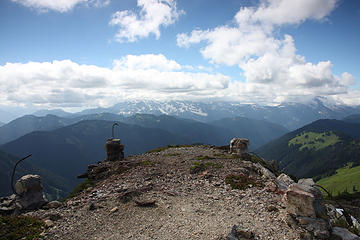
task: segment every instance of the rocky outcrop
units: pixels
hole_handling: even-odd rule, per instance
[[[142,155],[130,156],[121,161],[106,161],[88,167],[87,177],[95,184],[62,204],[58,203],[47,204],[44,209],[32,212],[32,216],[48,219],[47,224],[48,228],[45,239],[163,239],[310,239],[349,239],[342,229],[336,229],[332,232],[324,205],[322,193],[315,187],[311,179],[300,180],[296,184],[287,174],[282,174],[277,177],[266,166],[262,159],[256,159],[250,153],[250,162],[240,156],[228,154],[227,150],[213,148],[206,146],[168,148],[160,152],[149,153]],[[197,165],[204,166],[202,170],[195,173],[191,171]]]
[[[98,162],[98,164],[92,164],[88,165],[88,168],[86,172],[77,176],[77,178],[87,178],[90,180],[98,181],[105,178],[109,177],[110,172],[112,167],[113,169],[114,167],[113,162],[122,162],[121,166],[117,165],[116,167],[117,169],[118,170],[114,171],[119,173],[125,169],[127,169],[127,163],[123,162],[124,158],[124,144],[121,144],[121,143],[120,139],[115,139],[111,138],[106,141],[105,147],[106,151],[106,157],[104,162]]]

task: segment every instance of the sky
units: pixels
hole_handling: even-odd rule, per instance
[[[0,108],[23,107],[75,110],[98,107],[109,107],[120,101],[136,99],[160,100],[227,101],[273,105],[289,102],[303,102],[318,96],[338,104],[360,105],[360,0],[161,0],[0,0]]]

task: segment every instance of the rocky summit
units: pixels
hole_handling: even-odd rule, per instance
[[[229,154],[226,148],[207,146],[180,146],[157,149],[150,153],[128,157],[119,161],[105,161],[88,168],[88,179],[92,185],[73,197],[56,204],[49,203],[42,209],[25,213],[24,215],[38,217],[44,220],[47,228],[41,235],[43,239],[185,239],[328,239],[333,236],[337,239],[351,239],[338,237],[345,230],[344,236],[358,237],[345,229],[335,228],[336,236],[332,234],[332,229],[323,207],[321,192],[308,184],[295,183],[287,176],[283,174],[279,176],[271,164],[252,154],[244,155]]]

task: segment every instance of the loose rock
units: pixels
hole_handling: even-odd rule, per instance
[[[356,235],[347,230],[348,229],[338,227],[334,227],[332,230],[332,240],[360,240],[360,238]]]

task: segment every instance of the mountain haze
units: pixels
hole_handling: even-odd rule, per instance
[[[128,117],[122,120],[129,124],[133,124],[145,127],[152,128],[162,129],[182,137],[184,139],[186,139],[188,144],[197,143],[216,145],[223,145],[228,144],[230,138],[234,136],[235,132],[221,127],[214,127],[208,124],[192,120],[183,119],[179,119],[171,116],[166,115],[162,115],[158,116],[146,114],[135,114],[134,116]]]
[[[356,123],[360,123],[360,114],[354,114],[349,116],[348,116],[343,119],[343,121]]]
[[[283,135],[289,131],[280,125],[269,122],[268,121],[252,119],[241,117],[234,117],[232,118],[226,118],[211,122],[209,124],[219,127],[223,127],[236,134],[232,136],[244,137],[250,139],[250,147],[255,148],[264,144],[274,139]]]

